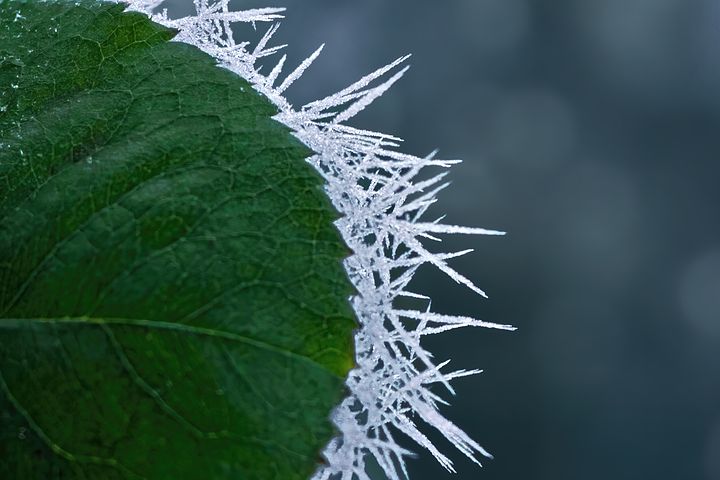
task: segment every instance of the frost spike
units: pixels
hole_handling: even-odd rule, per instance
[[[448,225],[442,225],[434,223],[423,223],[417,222],[413,225],[419,229],[426,232],[431,232],[453,234],[462,234],[485,235],[502,236],[506,235],[506,232],[477,228],[473,228]]]
[[[392,310],[398,315],[407,318],[419,320],[428,320],[432,322],[447,324],[455,324],[460,325],[469,323],[482,322],[470,317],[445,315],[434,313],[420,312],[412,310]],[[513,326],[487,322],[483,322],[482,326],[489,328],[513,331],[517,329]]]
[[[166,26],[182,29],[185,25],[196,24],[200,21],[217,21],[240,22],[268,22],[284,18],[277,13],[284,12],[285,8],[269,8],[267,9],[260,9],[250,10],[243,12],[215,12],[209,9],[209,13],[201,13],[198,17],[192,16],[185,17],[175,20],[165,22]]]
[[[381,85],[370,90],[361,97],[357,102],[353,104],[346,110],[333,119],[333,123],[337,124],[347,120],[353,117],[368,106],[383,94],[406,73],[410,66],[407,66],[395,74]]]
[[[285,62],[287,58],[287,55],[283,55],[279,61],[270,73],[267,78],[267,86],[272,87],[277,79],[277,78],[281,72]]]
[[[301,77],[304,72],[315,60],[319,56],[323,49],[325,45],[322,44],[291,73],[275,90],[277,94],[281,94],[288,88],[298,79]]]
[[[309,103],[303,108],[320,111],[345,103],[337,103],[338,100],[365,87],[374,80],[380,77],[402,63],[409,59],[411,55],[407,55],[397,59],[391,63],[369,74],[337,93],[326,97],[320,100]]]
[[[253,51],[252,55],[258,57],[272,37],[276,32],[280,26],[280,23],[275,23],[270,27],[258,43]]]

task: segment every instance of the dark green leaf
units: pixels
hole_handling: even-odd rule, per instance
[[[352,313],[346,300],[351,290],[340,262],[347,252],[331,222],[336,216],[320,187],[322,181],[304,160],[310,153],[271,117],[276,109],[239,77],[214,65],[213,59],[191,46],[169,41],[173,33],[118,5],[83,0],[76,3],[0,0],[0,479],[194,479],[287,480],[308,478],[317,463],[319,451],[332,435],[329,413],[342,396],[342,380],[352,363]]]

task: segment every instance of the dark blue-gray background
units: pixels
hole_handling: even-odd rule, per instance
[[[357,118],[354,125],[394,133],[406,139],[405,151],[424,155],[438,146],[442,157],[466,159],[451,172],[452,186],[444,192],[434,213],[448,213],[448,222],[508,230],[508,237],[447,239],[447,246],[477,250],[453,265],[489,292],[490,300],[483,300],[429,269],[418,276],[414,289],[432,294],[436,311],[471,315],[520,327],[516,334],[474,329],[427,339],[439,359],[452,358],[454,368],[485,368],[485,374],[456,382],[458,395],[444,412],[497,456],[481,470],[454,452],[458,476],[447,475],[425,451],[409,464],[412,480],[469,479],[496,480],[720,480],[720,18],[719,0],[254,0],[235,3],[239,6],[285,6],[290,9],[276,40],[289,43],[288,54],[296,63],[325,41],[325,53],[287,95],[298,104],[326,95],[406,52],[414,53],[411,72],[390,93]]]

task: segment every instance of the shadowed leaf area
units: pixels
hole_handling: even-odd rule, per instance
[[[311,153],[271,118],[277,110],[238,76],[215,66],[213,59],[191,46],[169,42],[173,34],[137,13],[124,13],[121,5],[92,2],[0,1],[0,479],[183,479],[298,480],[307,478],[317,466],[320,450],[333,434],[328,414],[343,396],[343,378],[352,364],[352,331],[355,325],[347,299],[352,290],[340,263],[348,252],[331,222],[337,217],[321,189],[321,179],[303,159]]]

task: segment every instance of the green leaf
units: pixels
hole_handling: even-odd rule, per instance
[[[348,252],[331,222],[337,217],[321,188],[321,179],[304,159],[311,153],[271,117],[277,110],[242,79],[216,66],[212,58],[190,46],[169,41],[174,33],[135,13],[123,13],[123,6],[84,0],[77,2],[0,0],[0,479],[306,479],[317,466],[320,450],[333,434],[329,414],[342,397],[344,377],[352,364],[353,315],[347,300],[352,290],[340,263]]]

